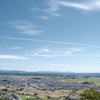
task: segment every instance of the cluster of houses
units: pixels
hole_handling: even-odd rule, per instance
[[[18,78],[7,76],[0,76],[0,87],[10,88],[15,87],[16,87],[16,90],[21,91],[21,89],[22,88],[27,90],[27,92],[29,88],[34,88],[45,91],[49,91],[62,90],[80,90],[92,88],[96,90],[100,90],[100,86],[94,86],[92,83],[88,82],[69,82],[61,81],[60,79],[56,78],[49,78],[45,77],[37,78]],[[21,98],[17,95],[19,94],[13,93],[4,92],[0,93],[0,98],[6,98],[14,100],[21,100]],[[68,100],[80,100],[80,98],[68,98]],[[20,88],[18,87],[22,87]]]
[[[35,88],[41,90],[47,91],[48,90],[52,91],[57,90],[63,90],[61,89],[66,90],[80,90],[92,88],[98,90],[100,90],[100,86],[94,86],[90,83],[89,82],[85,83],[81,82],[63,82],[57,79],[49,78],[51,79],[45,78],[35,79],[19,78],[7,77],[4,76],[0,77],[0,87],[4,87],[8,88],[13,87],[21,87],[30,88],[28,87]]]
[[[22,100],[19,96],[18,94],[14,93],[5,92],[1,92],[0,94],[0,98],[5,99],[18,100]]]

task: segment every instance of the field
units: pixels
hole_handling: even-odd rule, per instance
[[[33,96],[21,95],[19,95],[22,100],[31,99],[36,99],[38,97]]]
[[[100,85],[100,78],[92,77],[91,78],[85,79],[63,79],[60,81],[71,82],[92,82],[94,86],[95,85]]]
[[[47,96],[55,97],[66,96],[67,96],[73,91],[69,90],[60,90],[50,91],[46,91],[38,90],[34,88],[31,88],[30,90],[26,92],[25,90],[24,90],[20,92],[17,93],[23,94],[21,93],[34,95],[34,93],[38,94],[36,95],[43,98]]]

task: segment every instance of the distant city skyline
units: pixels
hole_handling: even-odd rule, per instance
[[[100,72],[100,0],[45,0],[22,0],[12,1],[14,0],[6,1],[2,1],[4,0],[0,1],[0,47],[0,70],[10,70],[35,71],[54,71],[69,72],[67,71],[76,72]]]

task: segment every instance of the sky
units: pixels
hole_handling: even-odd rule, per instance
[[[100,72],[100,0],[15,0],[0,0],[0,70],[10,70],[35,71],[56,71],[69,72],[67,71],[76,72],[86,72],[84,73],[91,72]]]

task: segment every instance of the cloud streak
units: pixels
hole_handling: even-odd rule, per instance
[[[45,16],[39,16],[41,17],[37,17],[43,19],[47,20],[51,17]]]
[[[48,0],[50,1],[46,4],[50,7],[43,11],[51,15],[52,16],[60,16],[60,14],[56,13],[60,10],[61,6],[67,7],[71,7],[76,9],[89,11],[96,10],[100,10],[100,0],[90,0],[82,2],[83,1],[79,2],[70,2],[62,0]]]
[[[43,57],[100,57],[100,54],[89,54],[91,55],[87,54],[83,55],[84,54],[78,54],[80,55],[76,54],[69,54],[71,53],[63,54],[54,54],[56,55],[52,54],[43,54],[35,53],[32,55],[30,56]]]
[[[100,49],[100,46],[96,45],[91,45],[78,43],[72,43],[64,42],[52,41],[42,40],[32,39],[22,38],[18,38],[8,37],[0,36],[2,38],[14,40],[18,40],[31,41],[43,42],[52,43],[59,44],[72,45],[76,45],[88,47],[99,47]]]
[[[9,25],[14,28],[20,31],[19,33],[29,35],[38,35],[42,33],[43,31],[37,28],[39,28],[39,27],[35,25],[28,21],[24,20],[20,21],[13,21],[9,22]]]
[[[21,47],[11,47],[8,49],[21,49]],[[7,46],[7,48],[8,48],[8,47]]]
[[[78,3],[77,0],[76,1],[76,2],[72,2],[69,0],[70,1],[66,0],[47,0],[49,1],[44,0],[47,1],[45,3],[48,7],[44,9],[40,10],[42,9],[36,8],[31,8],[31,10],[38,10],[44,12],[48,14],[48,16],[41,16],[37,18],[41,18],[46,20],[49,19],[54,16],[61,16],[60,12],[59,11],[61,10],[61,6],[66,7],[74,8],[79,10],[90,11],[100,11],[100,0],[84,0],[83,2],[83,0],[79,2]]]
[[[27,57],[23,57],[12,55],[0,55],[0,59],[6,59],[19,60],[24,60],[29,59]]]
[[[90,10],[90,7],[87,6],[82,4],[69,2],[61,1],[59,1],[58,4],[63,6],[76,8],[79,9]]]
[[[88,10],[88,11],[91,10],[100,10],[100,0],[89,0],[84,2],[78,3],[73,2],[59,1],[57,2],[58,4],[66,7],[72,7],[77,9]]]

